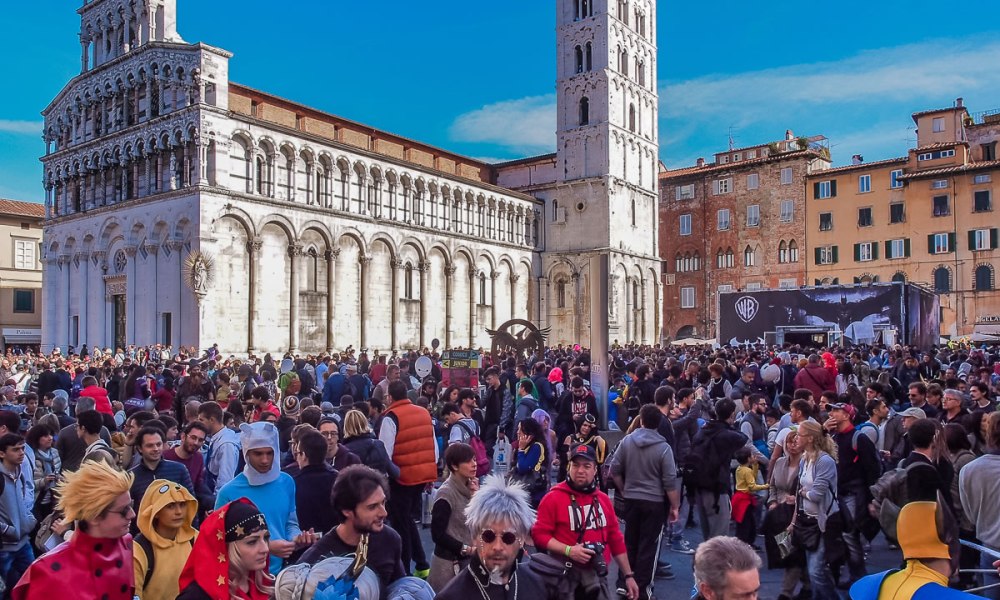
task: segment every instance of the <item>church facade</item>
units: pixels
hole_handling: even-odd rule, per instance
[[[493,166],[228,81],[229,52],[203,44],[188,44],[177,33],[175,0],[90,0],[81,7],[81,71],[45,109],[45,201],[43,351],[54,346],[164,344],[206,347],[216,342],[225,353],[272,351],[315,352],[353,347],[386,350],[429,346],[434,338],[445,348],[489,346],[487,330],[511,318],[526,318],[551,329],[549,343],[588,343],[592,295],[584,266],[593,254],[610,256],[609,313],[612,340],[652,343],[659,339],[660,291],[656,236],[655,5],[641,0],[609,6],[590,0],[559,0],[559,146],[556,154]]]

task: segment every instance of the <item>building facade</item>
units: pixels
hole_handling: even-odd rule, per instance
[[[664,262],[664,332],[670,338],[715,337],[717,329],[717,296],[719,292],[796,287],[805,284],[806,176],[829,167],[830,156],[824,137],[797,138],[788,130],[784,139],[767,144],[727,150],[716,154],[711,164],[699,159],[696,166],[660,173],[660,255]]]
[[[44,210],[42,204],[0,199],[0,332],[3,351],[9,348],[25,350],[37,349],[41,341],[42,289],[42,264],[41,259]]]
[[[609,57],[623,43],[654,74],[656,37],[627,33],[600,2],[560,0],[559,83],[577,95],[560,95],[560,111],[572,103],[574,112],[589,103],[593,125],[560,126],[560,149],[551,169],[537,167],[551,157],[500,165],[486,164],[230,82],[227,51],[184,42],[177,33],[175,0],[90,0],[81,7],[81,71],[45,109],[45,273],[47,277],[43,349],[73,341],[104,346],[154,343],[203,346],[219,343],[224,352],[287,350],[309,352],[356,347],[387,349],[423,347],[438,338],[445,348],[488,346],[487,330],[514,316],[552,327],[551,343],[586,342],[589,327],[576,312],[552,309],[550,274],[584,252],[614,252],[624,276],[638,287],[619,326],[629,341],[654,341],[658,336],[657,321],[644,315],[656,302],[655,210],[652,230],[608,231],[607,214],[655,196],[655,95],[651,77],[643,93],[621,80]],[[552,218],[566,202],[577,207],[574,218],[585,243],[565,242]],[[631,99],[633,129],[643,126],[644,140],[626,128],[625,113],[610,106]],[[590,67],[585,78],[573,72],[578,59]],[[586,55],[572,39],[588,39]],[[546,171],[547,181],[530,178],[536,170]],[[651,6],[641,12],[652,28]],[[623,13],[639,18],[634,6]],[[587,297],[585,288],[572,301]]]
[[[941,334],[947,336],[1000,332],[1000,293],[996,289],[995,269],[998,265],[998,219],[993,208],[1000,168],[995,149],[1000,138],[1000,114],[970,114],[959,99],[953,107],[916,113],[912,116],[917,128],[917,145],[904,156],[865,164],[856,156],[853,165],[811,174],[807,179],[807,277],[810,284],[910,281],[927,285],[939,293],[941,301]]]

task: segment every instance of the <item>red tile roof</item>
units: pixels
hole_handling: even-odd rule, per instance
[[[900,179],[916,179],[947,174],[977,171],[995,169],[1000,169],[1000,160],[994,160],[992,161],[986,161],[972,162],[962,165],[949,166],[940,168],[913,172],[902,175]]]
[[[964,107],[957,107],[953,106],[953,107],[934,109],[926,110],[917,112],[912,114],[912,117],[915,123],[918,118],[927,115],[937,113],[955,111],[964,111],[968,110]]]
[[[6,199],[0,199],[0,216],[11,215],[21,216],[41,219],[45,217],[45,209],[42,203],[28,202]]]
[[[856,165],[848,165],[810,173],[808,177],[824,177],[831,174],[837,174],[854,170],[862,170],[874,167],[878,167],[896,163],[904,163],[908,162],[908,158],[904,157],[899,157],[864,163]]]
[[[667,171],[659,174],[660,179],[671,179],[698,173],[703,173],[731,170],[739,170],[747,166],[759,165],[768,162],[773,162],[787,159],[811,156],[817,158],[822,157],[819,153],[813,150],[807,149],[791,152],[768,156],[760,158],[723,164],[708,163],[701,167],[695,166]]]
[[[950,142],[939,142],[930,144],[912,149],[911,152],[918,153],[945,148],[952,148],[961,145],[968,145],[968,142],[962,141],[954,141]]]

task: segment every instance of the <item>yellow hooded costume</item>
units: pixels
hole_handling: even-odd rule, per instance
[[[179,593],[179,577],[198,533],[192,525],[199,503],[182,485],[163,479],[153,481],[144,493],[137,516],[137,524],[140,534],[133,541],[133,566],[135,579],[136,595],[144,600],[174,600]],[[184,523],[173,539],[167,539],[157,532],[154,522],[161,510],[174,503],[183,503],[185,510]],[[150,549],[153,554],[151,561],[147,553]]]

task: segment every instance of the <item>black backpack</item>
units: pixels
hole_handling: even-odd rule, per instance
[[[717,497],[722,494],[726,487],[720,474],[724,466],[722,460],[715,446],[714,439],[717,433],[707,435],[702,431],[700,436],[696,434],[689,452],[685,459],[681,469],[681,473],[684,484],[689,490],[699,490],[713,492]]]
[[[155,553],[151,541],[139,532],[133,540],[143,551],[147,559],[147,567],[144,575],[143,588],[147,588],[155,568]],[[189,542],[193,549],[194,541],[194,537]]]

